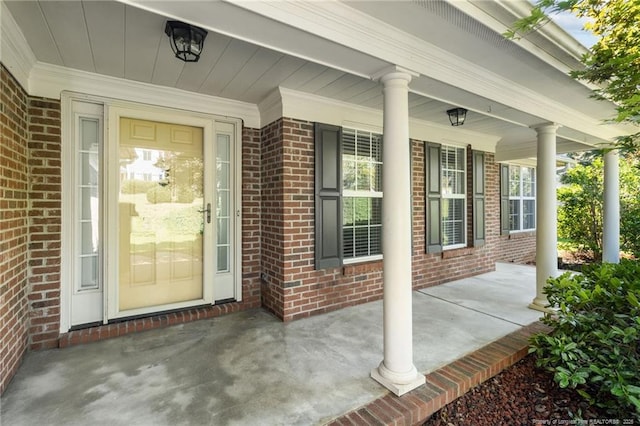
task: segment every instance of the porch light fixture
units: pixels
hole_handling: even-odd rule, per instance
[[[450,122],[452,126],[459,126],[463,125],[466,118],[467,109],[462,108],[458,107],[446,111],[448,115]]]
[[[176,57],[186,62],[197,62],[202,51],[204,39],[206,38],[208,32],[203,29],[178,21],[170,21],[166,21],[165,33],[170,39],[171,47]]]

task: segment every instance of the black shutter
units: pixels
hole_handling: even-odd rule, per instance
[[[442,232],[441,203],[441,147],[439,144],[425,143],[425,184],[426,192],[425,196],[426,202],[426,253],[436,253],[442,251]]]
[[[316,269],[321,269],[342,266],[342,213],[341,190],[342,185],[341,156],[341,127],[324,124],[316,123],[315,128],[315,263]]]
[[[485,166],[484,161],[485,157],[483,152],[472,150],[473,186],[473,245],[477,247],[485,245],[486,232],[485,223]]]
[[[509,166],[505,164],[500,164],[500,186],[501,190],[500,194],[501,204],[501,235],[507,235],[510,233],[509,218]]]

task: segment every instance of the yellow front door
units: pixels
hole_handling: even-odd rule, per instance
[[[119,239],[118,256],[118,303],[119,311],[135,310],[174,304],[203,298],[203,244],[204,222],[211,213],[210,207],[207,213],[203,201],[204,186],[203,169],[203,128],[126,118],[120,118],[119,151],[120,190],[118,196],[118,235]]]

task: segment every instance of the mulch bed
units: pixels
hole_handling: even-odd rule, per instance
[[[486,382],[474,388],[460,398],[434,413],[422,426],[453,426],[540,425],[544,424],[553,425],[624,424],[622,419],[614,419],[620,423],[600,423],[601,420],[612,421],[604,412],[592,407],[573,390],[560,388],[553,380],[552,374],[535,366],[535,357],[531,355]],[[571,421],[575,419],[582,419],[586,422]]]

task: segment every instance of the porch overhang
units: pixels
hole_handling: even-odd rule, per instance
[[[601,120],[614,115],[613,106],[588,98],[589,88],[565,75],[570,68],[578,66],[583,47],[552,23],[541,32],[517,42],[504,40],[500,33],[529,10],[525,3],[453,1],[447,2],[245,2],[232,0],[215,2],[177,2],[126,0],[86,4],[83,13],[76,2],[3,2],[3,44],[12,45],[3,50],[3,62],[27,81],[33,95],[51,96],[59,87],[42,82],[57,80],[76,81],[77,72],[145,83],[161,89],[160,100],[170,92],[178,103],[182,97],[214,97],[227,100],[231,110],[244,109],[242,116],[246,123],[260,128],[272,115],[263,109],[278,91],[285,98],[288,91],[382,112],[382,96],[374,75],[388,66],[398,66],[418,72],[409,86],[409,118],[430,128],[448,125],[445,110],[457,105],[470,111],[464,130],[496,141],[492,150],[502,162],[535,156],[535,134],[529,128],[539,122],[559,122],[558,152],[581,150],[605,144],[628,132],[621,126],[603,125]],[[160,29],[166,19],[177,19],[210,30],[201,62],[192,66],[181,65],[168,54],[168,41]],[[108,28],[99,24],[98,15],[113,24]],[[135,56],[127,50],[129,45],[140,53]]]

